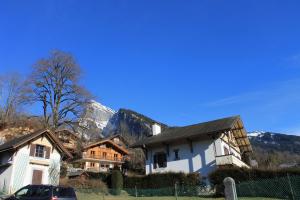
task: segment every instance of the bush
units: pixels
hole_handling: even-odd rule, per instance
[[[104,182],[107,182],[110,177],[110,173],[98,172],[92,172],[88,171],[86,172],[88,175],[90,180],[91,179],[96,179],[100,180],[99,179]]]
[[[290,176],[295,175],[300,175],[300,169],[284,169],[272,170],[260,169],[254,168],[256,169],[238,168],[232,167],[230,168],[224,168],[218,169],[213,172],[209,175],[210,183],[214,186],[216,190],[216,194],[219,196],[223,196],[224,194],[224,188],[223,181],[226,177],[230,177],[234,179],[237,184],[243,182],[248,181],[252,181],[264,179],[271,179],[275,178],[286,177],[288,173]]]
[[[123,190],[123,178],[122,173],[118,170],[113,170],[112,172],[111,179],[112,193],[115,195],[120,195],[121,193],[122,188]]]
[[[167,172],[169,173],[160,173],[143,176],[126,177],[124,182],[125,188],[134,188],[136,187],[140,189],[151,189],[164,188],[171,187],[173,188],[175,184],[176,183],[181,186],[198,186],[200,183],[200,177],[199,173],[193,173],[189,174],[181,173]]]
[[[108,189],[106,184],[100,180],[91,179],[91,180],[82,179],[78,178],[74,179],[69,179],[65,178],[60,180],[60,185],[70,187],[76,188],[76,189],[85,191],[91,191],[95,193],[103,193],[107,194],[108,193]]]

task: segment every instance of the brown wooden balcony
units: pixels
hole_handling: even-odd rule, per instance
[[[106,155],[108,156],[106,156],[94,154],[85,154],[84,152],[83,157],[85,159],[93,159],[102,160],[111,161],[122,162],[125,160],[122,158],[111,156]]]

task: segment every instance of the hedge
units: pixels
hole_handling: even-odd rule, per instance
[[[143,176],[125,177],[124,182],[124,187],[127,188],[133,188],[137,187],[139,189],[152,189],[163,188],[174,187],[175,183],[176,183],[183,186],[195,186],[200,184],[200,177],[199,173],[186,174],[184,173],[177,173],[169,172],[167,173],[160,173]]]
[[[216,170],[209,175],[209,179],[211,184],[215,187],[217,196],[223,196],[224,194],[224,188],[223,181],[226,177],[230,177],[234,179],[237,184],[240,183],[249,181],[253,181],[267,179],[273,179],[275,178],[286,177],[288,173],[291,176],[300,176],[300,169],[282,169],[272,170],[253,168],[254,169],[241,168],[232,167],[228,168],[221,168]]]

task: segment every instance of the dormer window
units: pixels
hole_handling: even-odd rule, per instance
[[[41,145],[36,145],[35,152],[35,157],[39,157],[44,158],[45,147]]]

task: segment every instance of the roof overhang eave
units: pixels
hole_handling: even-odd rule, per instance
[[[4,149],[0,150],[0,153],[7,152],[5,151],[15,150],[17,148],[13,147],[11,147]]]
[[[156,141],[152,142],[137,142],[137,143],[130,146],[130,148],[145,148],[147,146],[151,146],[160,144],[165,143],[171,143],[180,140],[184,139],[188,140],[195,139],[203,139],[201,140],[209,139],[209,137],[211,137],[215,135],[220,134],[225,131],[229,130],[231,129],[223,129],[225,130],[220,130],[212,132],[196,135],[188,136],[184,137],[172,138],[165,140]]]

